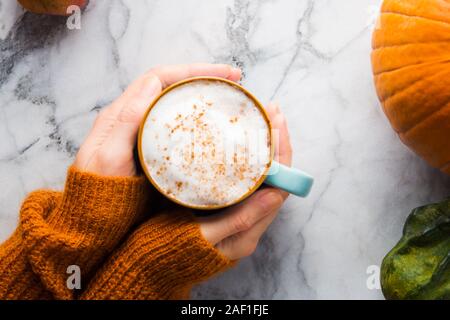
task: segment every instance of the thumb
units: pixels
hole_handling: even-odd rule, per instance
[[[111,140],[117,143],[123,143],[126,145],[134,145],[139,127],[144,115],[150,104],[161,92],[161,83],[158,77],[151,73],[148,73],[140,78],[130,85],[122,96],[118,100],[116,105],[111,107],[116,108],[115,112],[117,116],[115,125],[111,133]]]

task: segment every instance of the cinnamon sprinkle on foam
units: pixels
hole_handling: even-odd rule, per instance
[[[143,146],[154,144],[153,138],[158,140],[158,150],[149,148],[144,151],[147,168],[154,180],[165,193],[183,203],[195,206],[223,205],[239,199],[252,188],[270,163],[270,153],[259,163],[252,163],[257,157],[252,147],[257,143],[250,130],[268,130],[267,124],[261,112],[247,96],[231,86],[214,82],[203,85],[202,81],[198,81],[198,87],[192,85],[183,85],[173,89],[159,100],[151,111],[151,125],[144,125]],[[234,151],[230,153],[226,148],[226,138],[235,143]],[[264,141],[263,148],[270,146],[270,141]],[[265,139],[270,139],[268,133]]]

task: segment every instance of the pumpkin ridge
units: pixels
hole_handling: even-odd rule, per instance
[[[450,106],[450,99],[446,102],[440,107],[416,122],[416,124],[415,124],[403,131],[399,131],[399,133],[406,134],[412,130],[418,125],[422,122],[424,122],[428,120],[430,118],[437,113],[441,111],[447,107]]]
[[[427,41],[411,42],[399,44],[391,45],[383,45],[372,47],[373,52],[374,51],[378,51],[384,49],[394,48],[398,48],[410,45],[415,45],[420,44],[427,45],[445,43],[450,43],[450,40],[446,41],[442,41]]]
[[[390,95],[383,98],[382,100],[380,97],[380,100],[383,104],[394,97],[401,93],[402,93],[407,90],[412,86],[416,84],[433,78],[447,72],[447,70],[444,70],[440,72],[429,76],[420,78],[412,82],[407,86],[401,89],[396,91]],[[421,65],[426,63],[420,63],[422,64],[417,64],[409,66],[407,66],[397,69],[389,71],[390,72],[396,72],[408,67],[413,67]],[[384,72],[374,76],[376,77],[376,78],[380,76],[385,73],[389,73],[388,72]]]
[[[385,70],[374,74],[375,77],[380,76],[387,73],[398,71],[402,70],[406,68],[415,67],[426,65],[428,64],[431,65],[442,63],[444,63],[444,64],[448,62],[450,63],[450,59],[444,58],[446,59],[442,59],[431,61],[426,61],[412,64],[403,66],[399,68]]]
[[[381,14],[391,14],[398,15],[411,18],[422,19],[433,22],[445,24],[450,26],[450,22],[437,19],[434,19],[416,15],[409,15],[405,13],[393,11],[382,11]]]

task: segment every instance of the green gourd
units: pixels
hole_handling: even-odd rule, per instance
[[[403,231],[403,236],[396,246],[389,252],[382,262],[381,273],[381,285],[385,299],[450,299],[450,199],[440,203],[428,205],[414,209],[406,221]]]

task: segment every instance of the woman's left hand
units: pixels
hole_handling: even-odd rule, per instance
[[[219,64],[189,64],[158,67],[151,70],[139,78],[129,86],[125,92],[109,106],[103,109],[99,114],[90,133],[80,148],[75,160],[74,165],[77,169],[106,176],[135,176],[136,170],[133,153],[140,123],[151,101],[157,97],[163,89],[174,83],[187,78],[198,76],[212,76],[224,78],[233,81],[240,81],[241,71],[229,65]]]

